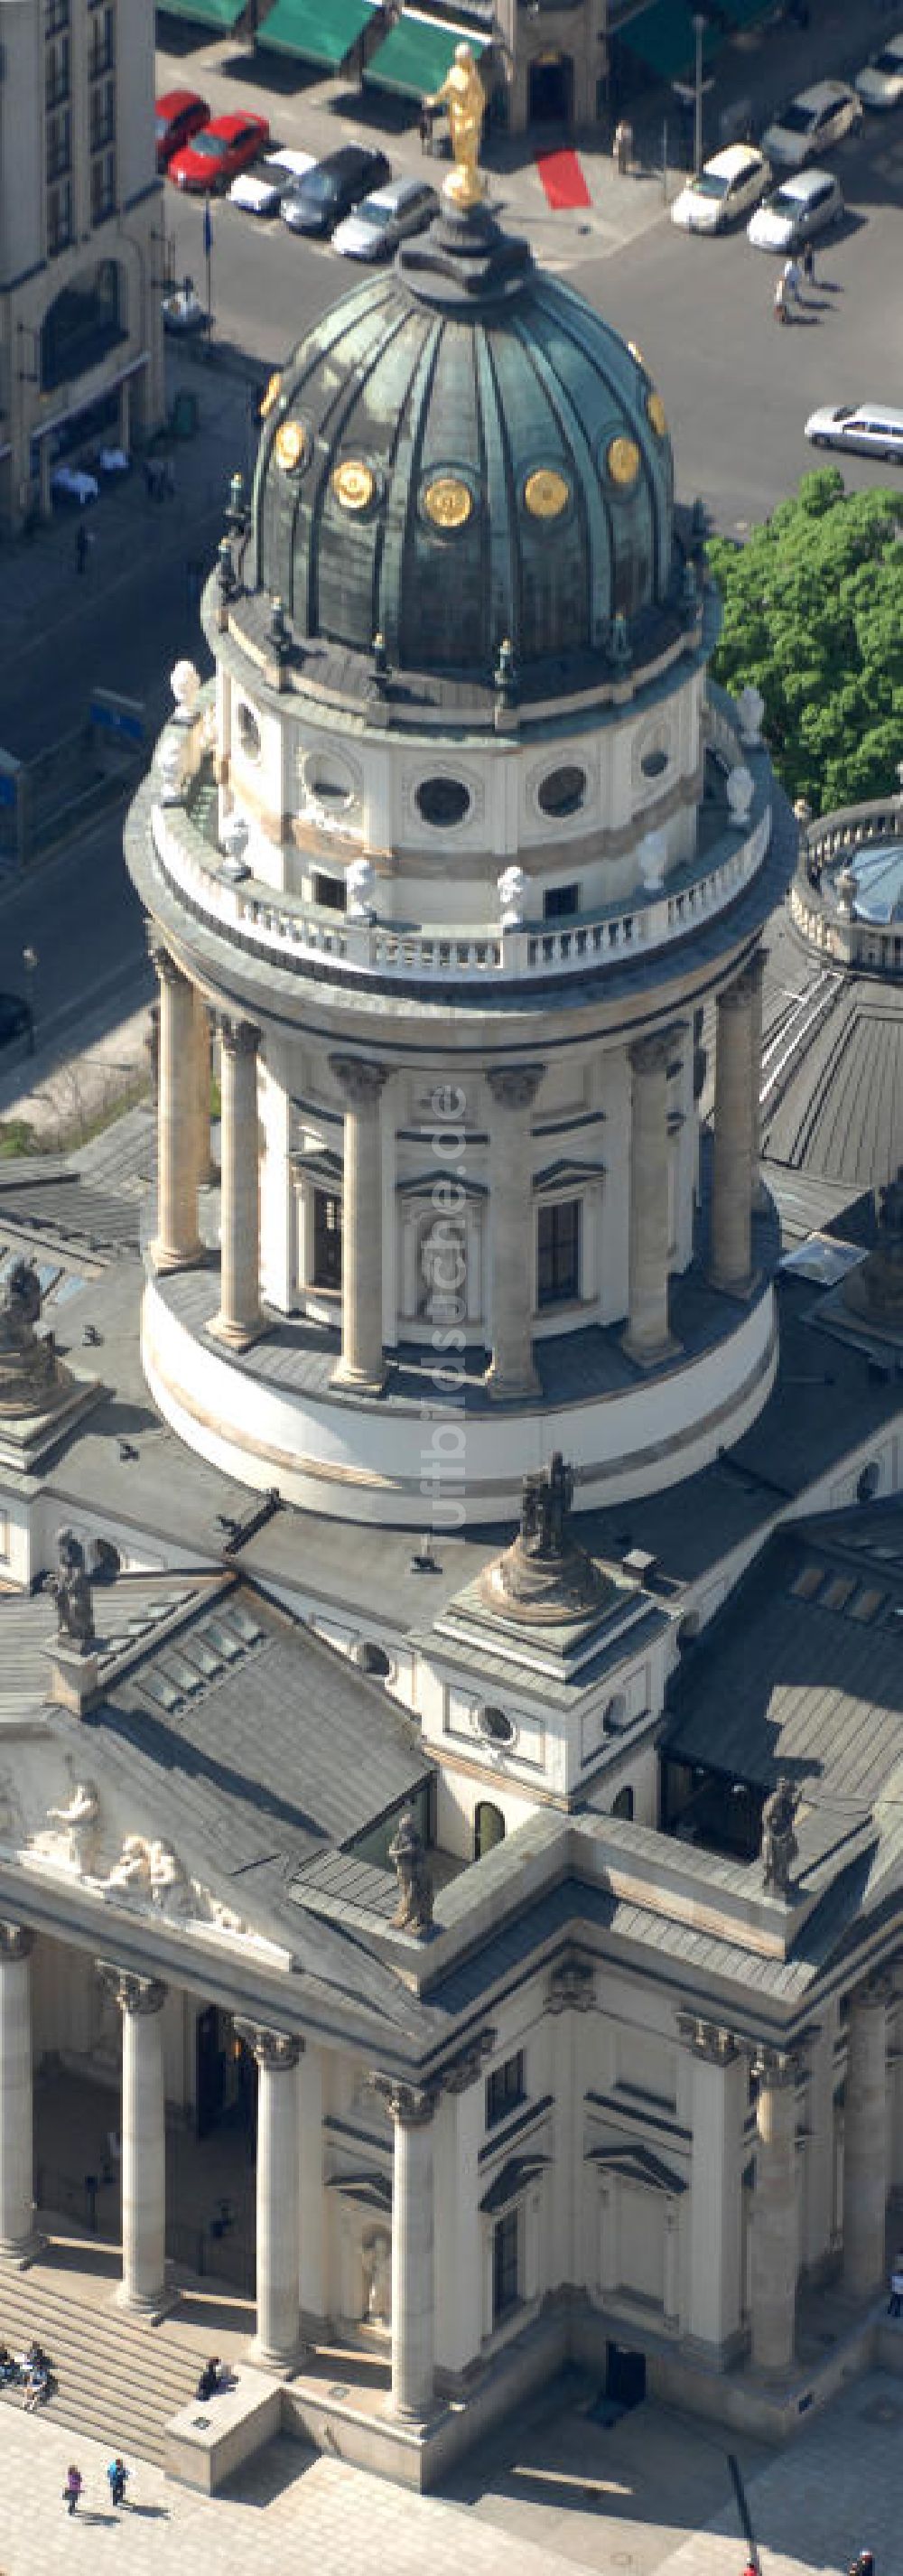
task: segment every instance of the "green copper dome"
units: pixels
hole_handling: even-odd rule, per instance
[[[465,221],[444,215],[378,279],[369,278],[316,325],[269,388],[254,489],[253,565],[257,584],[281,600],[297,639],[318,638],[366,655],[380,633],[393,670],[490,672],[506,638],[520,667],[606,650],[615,613],[633,619],[674,597],[673,463],[663,408],[641,360],[577,293],[536,269],[526,245],[507,238],[483,212]]]

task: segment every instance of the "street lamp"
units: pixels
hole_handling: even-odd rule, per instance
[[[708,24],[707,16],[702,11],[695,11],[691,21],[695,38],[694,142],[694,175],[698,177],[702,164],[702,114],[703,92],[702,64],[703,58],[703,40]]]
[[[35,978],[39,960],[36,950],[29,944],[24,947],[22,953],[22,964],[26,979],[26,990],[30,1013],[30,1051],[34,1052],[35,1034],[35,1012],[34,1008]]]

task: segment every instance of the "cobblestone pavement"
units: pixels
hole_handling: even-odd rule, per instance
[[[214,2501],[169,2485],[158,2471],[132,2463],[131,2506],[117,2517],[108,2503],[105,2450],[6,2405],[0,2408],[0,2576],[66,2575],[82,2561],[93,2572],[113,2553],[134,2572],[178,2569],[178,2576],[255,2576],[297,2576],[315,2566],[320,2576],[391,2576],[485,2576],[572,2576],[581,2565],[604,2576],[739,2576],[745,2556],[732,2505],[673,2545],[675,2520],[687,2515],[695,2458],[702,2493],[709,2463],[729,2438],[648,2407],[609,2433],[588,2425],[580,2476],[553,2464],[569,2456],[576,2422],[562,2410],[530,2428],[522,2498],[517,2492],[517,2446],[500,2446],[501,2473],[467,2502],[419,2498],[283,2439]],[[771,2456],[740,2445],[765,2576],[842,2576],[858,2547],[872,2547],[878,2576],[899,2576],[903,2499],[903,2390],[899,2379],[875,2372],[851,2387],[792,2447]],[[73,2523],[61,2499],[69,2459],[77,2459],[85,2480],[84,2502]],[[671,2479],[675,2511],[665,2524],[650,2510],[654,2490]],[[528,2491],[537,2472],[544,2501],[538,2506]]]

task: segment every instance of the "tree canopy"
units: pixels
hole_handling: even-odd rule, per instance
[[[790,798],[806,797],[816,814],[897,790],[897,765],[903,758],[903,497],[883,488],[847,494],[837,469],[812,472],[740,548],[723,537],[711,540],[707,555],[724,601],[724,624],[712,665],[714,677],[734,693],[751,682],[766,701],[763,727],[779,777]]]

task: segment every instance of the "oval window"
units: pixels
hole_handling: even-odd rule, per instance
[[[352,800],[353,791],[350,785],[336,770],[324,767],[323,771],[308,772],[306,782],[309,795],[325,807],[338,808],[347,806]]]
[[[451,828],[460,824],[468,813],[471,801],[469,792],[462,782],[442,776],[435,776],[423,780],[416,793],[416,804],[422,819],[434,828]]]
[[[250,708],[243,703],[238,706],[236,713],[236,726],[241,752],[247,760],[258,760],[261,752],[261,738],[259,726]]]
[[[562,819],[577,812],[585,801],[587,782],[585,770],[576,765],[563,765],[548,774],[541,784],[538,793],[538,803],[544,814],[556,819]]]
[[[668,753],[659,747],[647,751],[641,758],[641,768],[643,776],[650,780],[662,777],[668,766]]]
[[[486,1705],[480,1710],[479,1723],[481,1733],[491,1741],[498,1743],[511,1742],[514,1731],[511,1721],[500,1708],[494,1705]]]

